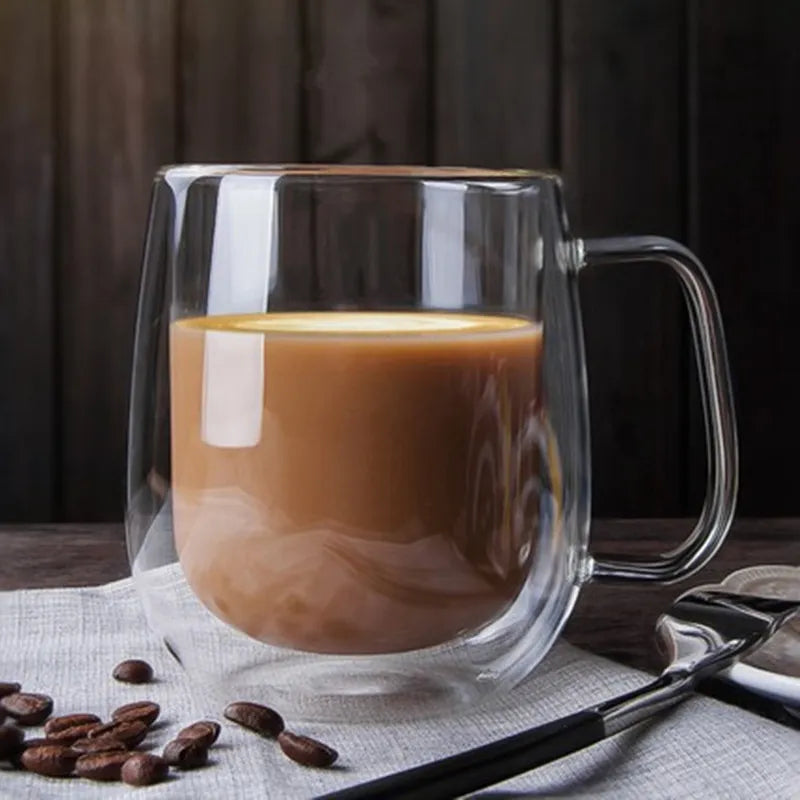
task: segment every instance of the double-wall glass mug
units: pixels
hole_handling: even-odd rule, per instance
[[[685,578],[705,564],[721,544],[732,520],[737,484],[736,434],[722,327],[713,289],[699,261],[681,245],[663,238],[637,237],[583,241],[569,235],[558,176],[530,171],[407,167],[194,165],[164,168],[155,180],[144,258],[135,341],[130,419],[126,527],[131,570],[151,626],[208,698],[264,700],[300,718],[351,719],[438,713],[506,690],[529,674],[557,639],[582,585],[590,581],[667,582]],[[671,266],[681,282],[693,326],[707,433],[708,485],[704,507],[695,528],[678,548],[646,561],[590,553],[590,461],[586,374],[577,286],[580,271],[622,261],[653,262]]]

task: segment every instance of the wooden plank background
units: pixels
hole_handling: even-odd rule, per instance
[[[794,235],[800,204],[800,52],[793,41],[800,22],[800,3],[787,0],[478,0],[9,0],[0,1],[0,169],[0,521],[107,520],[120,519],[132,323],[151,177],[159,164],[184,161],[318,161],[435,163],[555,168],[564,172],[572,229],[578,235],[661,233],[687,242],[699,252],[716,282],[727,327],[741,436],[742,474],[740,512],[759,516],[800,513],[793,458],[800,448],[795,409],[800,400],[795,364],[800,331]],[[704,486],[704,447],[688,332],[679,293],[669,276],[635,264],[581,277],[591,394],[595,513],[609,515],[678,515],[696,512]]]
[[[5,0],[0,3],[0,51],[5,65],[0,70],[0,277],[0,519],[52,517],[54,512],[58,428],[56,424],[57,401],[54,267],[55,239],[54,212],[54,178],[55,164],[53,66],[53,7],[45,0]]]
[[[125,456],[129,372],[138,277],[136,266],[142,250],[142,224],[146,217],[152,175],[159,164],[172,160],[175,149],[175,87],[171,77],[174,73],[175,0],[68,0],[59,10],[55,90],[58,112],[57,210],[59,226],[54,268],[58,287],[57,330],[59,349],[59,429],[56,512],[66,520],[118,512],[123,494],[120,476]]]

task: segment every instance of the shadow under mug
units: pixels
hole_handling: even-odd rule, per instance
[[[155,180],[145,251],[136,331],[130,416],[126,528],[130,564],[150,624],[202,689],[200,696],[216,704],[235,698],[264,699],[297,717],[350,720],[438,713],[509,688],[530,673],[551,647],[586,581],[670,582],[689,576],[713,557],[731,525],[737,486],[736,432],[722,328],[714,291],[700,263],[686,248],[665,238],[636,237],[582,241],[569,235],[558,176],[530,171],[411,167],[194,165],[163,168]],[[662,263],[674,269],[684,290],[695,336],[708,445],[708,492],[700,519],[682,546],[649,561],[594,556],[589,552],[590,496],[589,418],[577,280],[581,270],[626,261]]]

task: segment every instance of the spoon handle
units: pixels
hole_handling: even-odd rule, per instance
[[[343,790],[324,795],[321,800],[444,800],[476,791],[556,760],[600,741],[683,699],[693,684],[683,676],[674,676],[667,673],[645,686],[597,706],[583,710],[486,745]]]
[[[600,741],[606,736],[602,714],[592,709],[587,709],[483,746],[446,758],[326,795],[317,800],[436,800],[447,800],[497,783]]]

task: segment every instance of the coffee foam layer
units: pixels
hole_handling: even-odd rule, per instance
[[[176,324],[183,327],[218,330],[276,334],[345,335],[413,335],[462,333],[499,333],[505,331],[516,331],[534,325],[530,321],[519,317],[489,315],[428,312],[397,312],[338,311],[334,312],[302,312],[296,313],[274,312],[262,314],[224,315],[200,317],[181,320]]]

